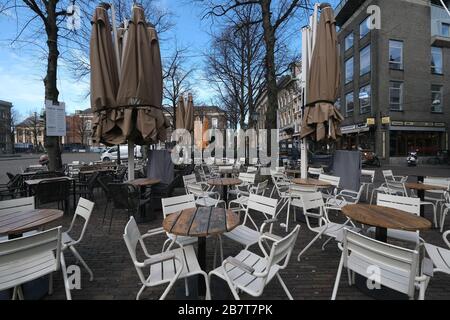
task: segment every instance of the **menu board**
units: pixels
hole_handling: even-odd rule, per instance
[[[52,101],[46,100],[45,106],[46,114],[46,136],[66,136],[66,126],[65,103],[61,102],[56,106]]]

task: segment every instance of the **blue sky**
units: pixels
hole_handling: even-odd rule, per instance
[[[38,49],[32,46],[26,46],[22,48],[12,48],[6,39],[14,38],[17,32],[15,17],[0,16],[0,100],[11,101],[22,116],[26,116],[31,111],[39,110],[44,104],[44,86],[42,80],[45,73],[45,65],[46,59]],[[195,89],[198,99],[207,104],[212,100],[213,92],[206,82],[202,80],[202,53],[209,47],[209,32],[212,24],[207,20],[203,21],[200,18],[202,12],[198,5],[193,5],[177,0],[158,0],[158,5],[171,11],[174,15],[175,26],[171,33],[164,37],[166,41],[161,41],[162,56],[168,55],[176,39],[179,46],[186,46],[193,49],[188,53],[191,65],[199,69],[195,75]],[[89,98],[85,98],[89,90],[89,82],[75,81],[62,61],[59,69],[58,84],[60,95],[60,100],[65,102],[68,113],[81,109],[89,108]],[[300,30],[297,43],[293,43],[294,50],[300,50]]]

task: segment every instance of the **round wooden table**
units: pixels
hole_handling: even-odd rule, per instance
[[[341,209],[343,214],[353,220],[376,228],[376,239],[380,241],[387,242],[387,229],[393,229],[407,231],[411,231],[426,230],[431,228],[431,222],[423,218],[407,212],[392,208],[374,205],[355,204],[345,206]]]
[[[183,210],[179,212],[168,215],[163,222],[163,229],[168,233],[180,236],[198,237],[198,256],[199,264],[202,270],[206,270],[206,237],[213,235],[216,236],[231,231],[240,224],[240,217],[238,213],[223,208],[213,207],[197,207]],[[199,290],[203,295],[205,290],[203,281],[199,279]]]
[[[9,239],[17,238],[22,236],[22,234],[28,231],[35,230],[63,217],[64,212],[62,210],[50,209],[37,209],[28,211],[20,212],[21,211],[5,214],[0,217],[0,234],[8,235]]]
[[[323,181],[316,179],[309,178],[305,179],[294,179],[291,181],[295,184],[309,186],[315,186],[323,188],[327,188],[333,186],[329,182]]]
[[[233,186],[242,184],[242,180],[235,178],[223,178],[219,179],[211,179],[207,181],[208,184],[214,186],[218,186],[222,187],[222,189],[223,193],[222,198],[227,205],[228,205],[228,199],[227,194],[228,190],[228,186]]]
[[[415,190],[417,191],[417,195],[423,202],[425,199],[425,191],[430,191],[434,190],[441,191],[446,191],[448,187],[442,186],[424,184],[424,183],[419,182],[417,183],[405,183],[405,187],[409,189]],[[421,217],[424,217],[424,206],[420,206],[420,213]]]

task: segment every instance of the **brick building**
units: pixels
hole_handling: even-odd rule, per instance
[[[13,149],[13,135],[11,134],[12,130],[11,115],[12,103],[0,100],[0,152],[5,153],[12,153]]]

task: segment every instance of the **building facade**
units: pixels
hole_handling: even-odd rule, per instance
[[[40,114],[35,112],[15,127],[15,138],[16,150],[18,149],[31,150],[29,149],[39,150],[39,151],[44,149],[45,124]]]
[[[78,146],[79,147],[93,147],[92,136],[92,128],[93,114],[90,108],[86,110],[78,110],[72,115],[66,116],[66,136],[62,138],[62,142],[65,146],[70,148]]]
[[[345,149],[361,148],[374,150],[383,160],[394,162],[401,160],[411,151],[417,150],[422,157],[435,155],[438,151],[449,149],[448,134],[450,126],[450,18],[438,1],[422,0],[393,0],[389,1],[371,0],[345,0],[340,3],[335,10],[340,48],[342,73],[340,98],[337,104],[345,119],[342,125],[343,138],[340,146]],[[377,6],[379,15],[369,16],[368,8],[373,5]]]
[[[5,153],[12,153],[13,149],[13,140],[11,115],[12,103],[0,100],[0,152]]]

